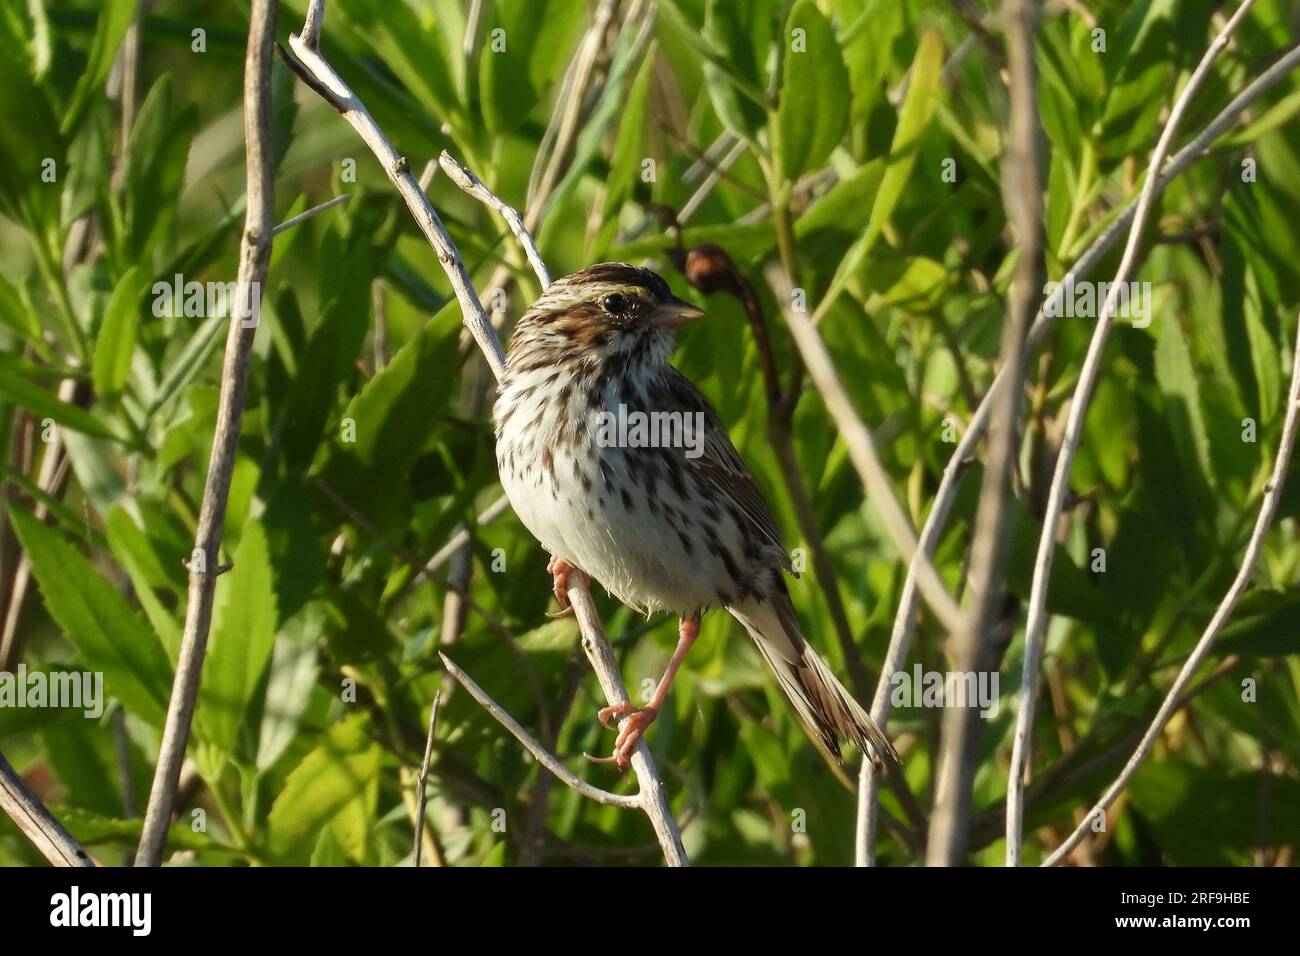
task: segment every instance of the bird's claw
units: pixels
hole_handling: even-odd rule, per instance
[[[600,708],[597,712],[598,719],[602,726],[609,730],[618,730],[617,725],[613,722],[615,718],[624,716],[635,712],[638,708],[629,701]]]
[[[629,702],[624,702],[602,708],[597,713],[598,720],[608,729],[614,729],[611,720],[619,717],[623,718],[618,728],[618,733],[611,756],[602,758],[587,757],[594,763],[607,764],[614,763],[622,773],[628,768],[633,754],[645,731],[657,717],[658,708],[653,706],[639,708]]]
[[[546,613],[549,618],[560,618],[569,615],[572,611],[568,596],[568,576],[574,573],[586,576],[582,571],[560,558],[552,555],[546,569],[553,579],[553,592],[559,604],[559,611]]]

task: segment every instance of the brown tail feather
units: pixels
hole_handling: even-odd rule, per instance
[[[840,740],[850,740],[879,768],[887,761],[899,763],[898,755],[889,740],[799,632],[793,609],[787,597],[780,595],[764,601],[750,599],[727,609],[748,631],[814,743],[842,767]]]

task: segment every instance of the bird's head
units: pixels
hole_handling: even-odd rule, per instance
[[[621,263],[601,263],[556,280],[519,321],[511,347],[512,353],[516,346],[571,350],[575,353],[630,354],[666,359],[672,347],[674,329],[705,315],[701,309],[675,296],[665,281],[653,271]]]

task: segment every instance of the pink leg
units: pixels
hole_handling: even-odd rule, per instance
[[[672,683],[686,656],[698,635],[700,621],[698,617],[688,619],[684,618],[679,621],[679,639],[668,665],[656,688],[648,705],[639,709],[629,702],[601,708],[598,712],[598,718],[607,728],[612,717],[623,717],[611,758],[604,758],[598,762],[614,762],[622,771],[627,769],[632,755],[644,732],[655,719],[667,696]]]

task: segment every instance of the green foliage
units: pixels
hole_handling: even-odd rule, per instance
[[[605,259],[647,261],[710,316],[682,332],[674,361],[714,403],[808,573],[789,583],[805,631],[839,675],[880,670],[906,572],[816,391],[806,384],[766,267],[794,272],[854,406],[874,433],[898,498],[918,525],[993,374],[1018,251],[1004,211],[1007,92],[999,65],[956,10],[939,0],[660,0],[645,33],[622,3],[594,61],[575,124],[567,97],[597,4],[580,0],[495,0],[466,44],[469,5],[461,0],[334,0],[321,46],[417,173],[447,147],[513,207],[529,211],[553,276]],[[572,620],[552,621],[545,555],[511,513],[476,524],[498,495],[488,373],[468,342],[446,277],[387,177],[350,128],[277,61],[272,78],[277,222],[345,192],[350,199],[274,237],[225,522],[207,654],[188,753],[202,781],[168,840],[204,865],[396,865],[411,859],[415,784],[433,695],[442,692],[426,832],[453,866],[656,859],[644,817],[536,785],[541,769],[487,713],[444,677],[442,650],[578,773],[600,787],[627,789],[611,771],[579,759],[612,746]],[[146,799],[188,604],[188,571],[216,427],[228,318],[213,309],[236,276],[246,197],[241,105],[246,5],[197,0],[160,4],[143,22],[131,110],[114,76],[136,3],[76,1],[0,8],[0,551],[0,666],[55,680],[103,675],[108,716],[94,720],[75,707],[0,708],[0,752],[45,782],[47,803],[100,860],[123,863],[140,836],[126,809]],[[1117,320],[1075,463],[1047,599],[1051,616],[1027,810],[1026,862],[1038,862],[1118,772],[1234,576],[1278,442],[1300,298],[1300,92],[1290,76],[1262,97],[1157,201],[1133,277],[1152,286],[1146,321]],[[1236,615],[1094,851],[1104,864],[1246,864],[1297,843],[1300,773],[1300,476],[1293,465],[1281,512]],[[852,861],[854,793],[814,752],[738,626],[711,614],[649,739],[696,863],[834,865]],[[1047,276],[1057,281],[1136,194],[1168,108],[1215,32],[1209,4],[1106,1],[1046,8],[1036,38]],[[1094,322],[1089,314],[1061,317],[1030,359],[999,629],[1000,713],[982,726],[973,861],[1000,862],[1005,773],[1023,653],[1023,623],[1049,476]],[[437,175],[428,189],[486,302],[499,284],[515,319],[538,289],[502,219]],[[692,289],[679,270],[681,251],[717,244],[753,286],[782,384],[801,383],[792,426],[795,482],[772,439],[759,352],[742,302]],[[1288,4],[1260,0],[1189,107],[1181,147],[1292,41]],[[596,593],[634,696],[663,671],[677,635],[672,620],[639,617]],[[929,811],[939,710],[901,707],[890,718],[913,796]],[[983,473],[981,447],[965,472],[934,562],[950,587],[963,581]],[[906,669],[947,670],[943,633],[923,613]],[[0,864],[39,860],[8,820],[0,817]],[[813,568],[812,521],[844,608],[842,625]],[[416,572],[463,527],[470,544],[428,575]],[[881,835],[881,862],[914,863],[907,843]],[[886,791],[881,808],[913,829],[909,806]],[[1080,279],[1109,280],[1118,249]],[[282,39],[303,5],[281,8]],[[1261,818],[1261,766],[1271,795]]]
[[[775,121],[774,149],[780,158],[780,169],[785,178],[792,180],[805,172],[819,167],[842,139],[849,109],[849,80],[832,27],[811,0],[798,0],[790,14],[783,39],[781,85]]]
[[[161,725],[167,699],[170,669],[160,645],[122,595],[73,547],[24,511],[11,507],[9,516],[39,586],[45,604],[61,631],[76,648],[89,670],[103,673],[107,689],[136,715],[153,725]]]

